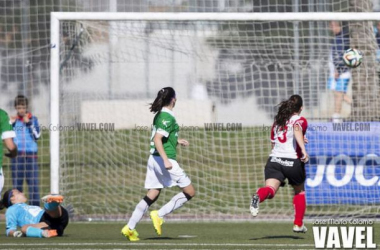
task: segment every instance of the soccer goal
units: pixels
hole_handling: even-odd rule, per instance
[[[271,125],[279,103],[295,92],[304,98],[304,115],[310,123],[317,122],[323,133],[327,130],[332,134],[311,134],[310,148],[311,162],[306,166],[308,175],[306,186],[309,218],[324,216],[351,216],[372,217],[379,213],[380,189],[379,153],[376,140],[377,123],[370,123],[370,128],[361,134],[338,132],[328,122],[334,112],[334,93],[326,86],[330,76],[329,58],[333,36],[329,27],[330,21],[337,21],[341,27],[350,29],[350,46],[360,50],[364,53],[363,65],[351,71],[352,77],[346,95],[354,100],[352,105],[342,102],[341,117],[354,122],[369,122],[377,119],[379,89],[376,57],[377,49],[374,27],[380,19],[379,13],[74,13],[52,12],[51,17],[51,122],[50,126],[51,192],[65,194],[66,204],[74,207],[76,219],[121,220],[128,218],[135,205],[145,194],[144,183],[153,115],[149,111],[149,105],[162,87],[170,86],[176,89],[178,100],[175,112],[180,128],[180,137],[189,139],[190,147],[178,149],[178,161],[190,177],[197,191],[197,197],[169,217],[173,219],[222,220],[245,220],[250,218],[249,205],[252,193],[264,183],[264,167],[271,148],[269,137]],[[285,186],[270,200],[261,206],[261,218],[292,219],[292,187]],[[163,192],[155,207],[168,201],[178,190],[168,189]],[[359,144],[367,138],[372,138],[364,150]],[[341,155],[349,151],[349,163]],[[317,172],[322,163],[326,168]],[[338,150],[333,156],[331,147]],[[325,190],[334,190],[333,195]],[[355,170],[360,164],[361,170]]]

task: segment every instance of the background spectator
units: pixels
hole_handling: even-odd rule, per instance
[[[11,160],[11,162],[13,185],[14,188],[23,191],[23,182],[25,178],[29,187],[29,194],[30,204],[38,206],[40,205],[39,183],[39,168],[37,160],[37,156],[38,148],[37,141],[40,137],[40,129],[37,117],[33,116],[28,110],[28,99],[22,95],[18,95],[15,99],[14,105],[17,112],[17,116],[12,117],[11,120],[13,127],[16,133],[15,141],[18,149],[18,157]]]
[[[329,63],[330,71],[330,75],[327,85],[328,89],[332,90],[334,94],[334,112],[332,116],[332,122],[342,122],[341,115],[342,106],[343,102],[352,103],[352,99],[346,94],[348,89],[348,85],[351,78],[351,74],[350,70],[344,63],[342,58],[345,50],[349,49],[350,40],[349,36],[348,27],[343,28],[341,23],[333,20],[330,24],[330,28],[334,35],[332,43],[330,58]]]

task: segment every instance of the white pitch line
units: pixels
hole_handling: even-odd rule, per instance
[[[39,250],[61,250],[64,248],[53,248],[47,247],[49,248],[39,248]],[[189,248],[170,248],[170,250],[189,250]],[[72,249],[89,250],[94,250],[94,248],[70,248]],[[125,250],[125,248],[112,248],[112,250]],[[128,250],[141,250],[141,248],[128,248]],[[15,248],[4,248],[6,249],[1,248],[4,250],[15,250]],[[166,248],[158,248],[155,250],[169,250]],[[310,250],[308,249],[296,249],[299,250]],[[285,250],[284,248],[283,250]],[[286,250],[288,250],[287,248]]]
[[[178,235],[178,238],[195,238],[199,236],[196,235]]]
[[[61,250],[64,248],[54,248],[49,247],[45,248],[39,248],[39,250]],[[170,248],[170,250],[189,250],[189,248]],[[94,248],[78,248],[76,249],[84,250],[94,250]],[[125,248],[112,248],[112,250],[125,250]],[[128,250],[141,250],[141,248],[128,248]],[[16,248],[4,248],[6,249],[1,248],[4,250],[13,250]],[[155,250],[169,250],[166,248],[158,248]],[[308,249],[296,249],[299,250],[310,250]],[[289,250],[287,249],[281,249],[284,250]],[[72,247],[71,249],[73,249]],[[75,249],[77,248],[73,248]]]
[[[232,243],[223,244],[213,243],[136,243],[104,243],[98,242],[100,243],[54,243],[54,246],[100,246],[98,245],[107,246],[136,246],[134,247],[143,246],[233,246],[242,247],[247,246],[247,247],[251,246],[274,247],[314,247],[314,244],[263,244],[265,243],[259,244],[248,244],[250,243],[245,244],[241,243],[242,244]],[[53,244],[51,243],[1,243],[2,246],[50,246]]]

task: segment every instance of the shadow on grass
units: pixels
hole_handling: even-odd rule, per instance
[[[274,235],[275,236],[268,236],[257,238],[252,238],[249,240],[256,240],[273,239],[293,239],[298,240],[303,239],[305,238],[297,236],[289,235],[282,235],[278,236]]]
[[[150,238],[144,238],[144,240],[177,240],[182,238],[163,237],[152,237]]]

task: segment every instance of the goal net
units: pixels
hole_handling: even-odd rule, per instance
[[[188,148],[178,148],[178,162],[190,177],[197,191],[196,197],[167,219],[234,220],[250,218],[249,207],[251,196],[257,188],[264,185],[264,167],[271,149],[270,130],[279,103],[293,94],[300,94],[304,100],[304,115],[310,123],[308,152],[311,156],[310,164],[306,164],[307,174],[306,189],[308,218],[324,216],[361,217],[370,218],[379,213],[380,189],[379,146],[378,105],[376,99],[379,93],[376,54],[378,50],[373,29],[380,17],[367,13],[295,13],[206,14],[176,13],[52,13],[51,109],[51,179],[52,192],[61,192],[66,198],[66,206],[72,206],[76,219],[124,220],[129,217],[138,201],[145,195],[144,184],[151,132],[151,125],[154,115],[149,112],[149,105],[162,87],[171,86],[176,90],[178,100],[174,110],[180,129],[180,136],[191,142]],[[334,37],[330,20],[335,20],[344,33],[349,29],[349,43],[342,46],[359,48],[364,54],[363,65],[351,71],[352,76],[347,87],[346,96],[330,89],[328,81],[335,76],[331,69],[331,53]],[[293,215],[293,189],[288,185],[278,191],[275,198],[260,205],[261,218],[291,219]],[[153,208],[158,208],[178,192],[177,187],[164,190]],[[334,113],[338,112],[345,123],[331,123]],[[337,95],[341,100],[340,110],[336,110]]]

